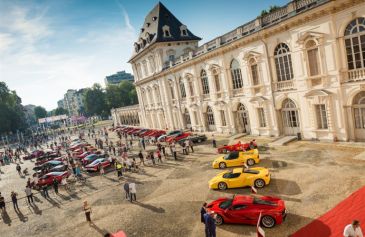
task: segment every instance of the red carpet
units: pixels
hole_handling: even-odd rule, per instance
[[[365,187],[363,187],[352,194],[347,198],[341,202],[335,207],[320,217],[290,236],[291,237],[343,237],[343,230],[346,225],[351,223],[352,220],[355,219],[359,220],[363,233],[365,232]]]

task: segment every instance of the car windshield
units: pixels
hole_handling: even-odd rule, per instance
[[[102,161],[99,159],[94,161],[90,164],[93,165],[100,163]]]
[[[255,197],[254,196],[253,203],[254,204],[266,205],[273,206],[277,206],[277,204],[273,202],[265,200]]]
[[[172,131],[168,133],[167,132],[167,136],[176,134],[180,132],[181,131]]]
[[[233,159],[238,158],[238,152],[232,152],[224,156],[225,161],[226,160],[230,160]]]
[[[228,209],[232,204],[233,199],[229,199],[225,201],[224,201],[219,204],[219,207],[222,209]]]

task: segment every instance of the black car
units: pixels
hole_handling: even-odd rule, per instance
[[[188,137],[180,140],[179,143],[181,144],[187,140],[189,139],[190,140],[194,143],[200,143],[206,141],[207,139],[206,135],[193,134]]]

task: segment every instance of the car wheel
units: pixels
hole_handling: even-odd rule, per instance
[[[222,182],[218,183],[218,189],[221,190],[226,190],[227,188],[227,184],[225,182]]]
[[[198,143],[201,143],[203,141],[200,139],[198,139]]]
[[[269,228],[271,228],[275,226],[275,219],[273,217],[269,216],[263,216],[261,219],[261,223],[264,227]]]
[[[222,222],[224,222],[222,217],[221,216],[217,214],[215,221],[215,222],[216,225],[220,225],[224,223]]]
[[[253,166],[255,163],[256,162],[252,159],[248,159],[247,162],[248,167],[249,166]]]
[[[254,181],[254,183],[255,187],[259,188],[263,188],[265,185],[265,181],[262,179],[258,179]]]
[[[223,149],[222,152],[223,153],[227,153],[227,149]]]
[[[226,168],[226,163],[222,162],[220,163],[219,164],[219,168],[222,169]]]

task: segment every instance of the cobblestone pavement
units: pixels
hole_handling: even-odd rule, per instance
[[[195,147],[195,153],[191,153],[187,156],[179,155],[179,161],[165,160],[163,164],[143,167],[141,173],[127,173],[122,180],[117,180],[115,172],[108,172],[105,178],[95,174],[90,176],[84,186],[78,185],[72,193],[61,189],[60,195],[50,194],[51,198],[45,199],[36,193],[36,204],[33,208],[26,204],[25,199],[21,199],[19,203],[21,214],[16,214],[9,202],[7,206],[7,215],[3,215],[0,224],[1,236],[11,237],[20,236],[102,236],[106,231],[115,232],[122,229],[130,236],[204,236],[204,229],[200,221],[199,211],[203,202],[212,200],[222,196],[231,196],[235,194],[250,194],[250,189],[235,189],[222,192],[209,190],[207,181],[220,171],[211,169],[211,162],[217,156],[209,142]],[[365,148],[357,145],[349,145],[301,141],[292,143],[287,146],[261,149],[261,166],[270,167],[272,174],[272,181],[270,185],[258,191],[261,195],[275,195],[285,200],[289,213],[287,219],[283,224],[272,229],[265,229],[267,236],[274,237],[287,236],[327,211],[354,191],[365,184],[365,178],[362,174],[365,167],[365,161],[353,160],[352,157],[364,151]],[[14,188],[23,197],[24,181],[16,174],[15,165],[1,167],[5,174],[1,174],[0,189],[4,195]],[[223,225],[217,228],[217,236],[256,236],[255,226],[233,225]],[[124,199],[123,185],[125,180],[134,180],[137,185],[137,203],[132,204]],[[86,222],[81,203],[86,199],[91,203],[93,225],[89,226]],[[270,142],[271,138],[259,137],[255,139],[261,144]],[[219,144],[227,144],[227,138],[217,137]],[[253,137],[242,137],[242,141],[249,141]],[[31,167],[32,163],[28,161],[23,165]],[[6,194],[6,200],[10,201],[10,196]]]

